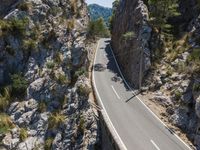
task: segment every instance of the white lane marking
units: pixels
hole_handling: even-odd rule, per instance
[[[151,142],[157,150],[161,150],[160,149],[152,139]]]
[[[112,89],[116,95],[119,100],[120,98],[120,97],[117,93],[114,87],[112,86],[111,85]]]
[[[121,76],[122,76],[123,81],[124,81],[127,86],[132,92],[134,94],[133,90],[132,89],[127,82],[124,77],[122,73],[118,63],[116,59],[112,48],[111,45],[109,45],[111,50],[111,52],[115,61],[116,64]],[[141,103],[145,106],[145,109],[146,107],[148,111],[159,121],[160,121],[160,123],[164,125],[164,127],[166,127],[169,131],[170,129],[166,126],[168,125],[165,125],[165,124],[158,116],[153,113],[155,112],[152,112],[150,108],[147,106],[146,105],[137,95],[136,98],[138,98]],[[192,150],[189,145],[185,143],[178,135],[174,133],[175,137],[179,139],[189,150]]]
[[[102,107],[103,107],[103,111],[104,110],[109,122],[110,122],[110,124],[114,131],[121,144],[121,145],[123,148],[123,150],[128,150],[120,137],[115,128],[112,122],[109,117],[104,105],[101,98],[100,99],[100,95],[98,91],[96,86],[94,74],[94,69],[92,73],[93,74],[92,77],[93,82],[96,93]],[[99,44],[100,40],[99,39],[98,44],[96,50],[95,59],[94,60],[94,64],[96,61],[97,53],[98,47],[99,49]]]

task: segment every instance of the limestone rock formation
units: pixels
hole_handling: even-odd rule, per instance
[[[152,16],[152,9],[151,4],[144,0],[120,0],[118,4],[115,1],[114,18],[112,28],[112,46],[119,64],[125,77],[134,88],[138,88],[141,77],[143,78],[143,84],[142,91],[144,95],[147,94],[147,98],[150,102],[149,106],[153,104],[152,108],[157,108],[164,120],[172,126],[177,127],[185,134],[194,145],[196,149],[200,149],[199,135],[200,135],[200,85],[200,37],[200,5],[198,0],[179,0],[177,3],[179,15],[173,15],[169,17],[165,26],[169,25],[173,26],[173,31],[167,32],[168,31],[159,32],[159,28],[151,21],[160,15],[154,15],[150,20],[148,16]],[[159,56],[157,56],[156,49],[162,50]],[[161,4],[152,1],[156,5]],[[161,43],[158,47],[157,43]]]
[[[152,30],[147,21],[148,19],[148,9],[147,7],[142,0],[122,0],[119,5],[115,13],[113,24],[112,35],[112,45],[113,49],[121,68],[125,75],[127,80],[134,86],[138,88],[139,84],[139,80],[140,76],[144,77],[144,75],[148,70],[151,65],[150,54],[151,54],[149,46],[149,41],[151,36],[151,32]],[[141,74],[140,71],[140,67],[142,68]],[[142,64],[141,66],[139,65]]]
[[[9,125],[10,131],[0,132],[0,137],[1,141],[0,149],[4,149],[9,150],[14,149],[18,150],[47,149],[94,149],[95,145],[98,141],[98,125],[91,106],[89,102],[90,83],[87,78],[86,73],[88,64],[86,44],[86,28],[89,20],[88,16],[87,7],[84,1],[79,0],[2,0],[0,8],[0,15],[2,19],[0,21],[0,86],[7,92],[3,93],[1,90],[0,96],[1,106],[1,113],[6,113]],[[4,123],[0,120],[0,126]],[[5,101],[9,99],[9,104]],[[12,92],[8,89],[12,88]]]

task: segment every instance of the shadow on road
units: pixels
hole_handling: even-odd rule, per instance
[[[126,84],[122,82],[124,82],[120,74],[116,64],[110,48],[110,40],[107,40],[106,42],[105,40],[106,46],[105,50],[106,54],[105,54],[108,60],[107,67],[107,68],[110,72],[114,73],[114,75],[111,79],[112,81],[119,82],[122,84],[123,84],[127,91],[131,91],[130,90],[126,85]]]
[[[96,64],[93,66],[95,71],[99,71],[100,72],[105,70],[106,68],[107,67],[103,64],[99,64],[101,63],[97,64]]]
[[[175,130],[174,132],[173,128],[164,127],[170,132],[170,134],[174,135],[175,134]]]
[[[135,97],[135,95],[133,95],[133,96],[126,100],[125,102],[127,103]]]

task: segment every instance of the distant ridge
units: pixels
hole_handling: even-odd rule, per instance
[[[89,12],[91,20],[95,20],[101,17],[105,20],[107,26],[108,24],[109,26],[109,19],[112,14],[112,8],[101,6],[97,4],[91,4],[89,5],[88,6]]]

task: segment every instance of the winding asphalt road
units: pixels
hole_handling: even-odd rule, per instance
[[[125,150],[189,150],[190,148],[166,127],[141,101],[138,97],[134,97],[132,91],[126,85],[126,81],[124,81],[120,71],[113,54],[112,50],[110,46],[110,39],[101,39],[99,42],[94,63],[93,76],[93,83],[95,86],[95,92],[98,93],[98,100],[101,105],[102,109],[105,109],[105,111],[110,120],[114,130],[115,130],[119,139]]]

